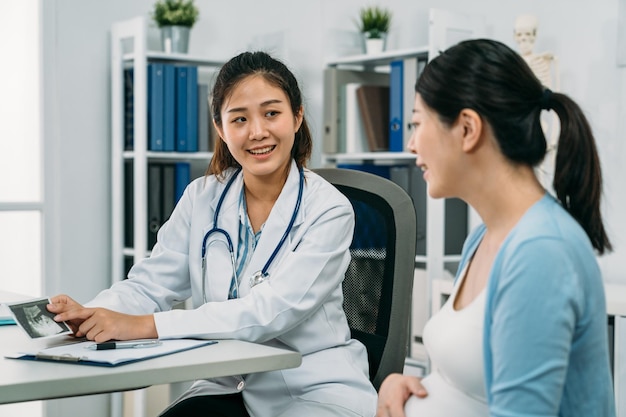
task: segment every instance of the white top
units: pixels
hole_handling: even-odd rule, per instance
[[[485,293],[484,289],[468,306],[460,310],[454,310],[454,301],[459,288],[465,277],[466,270],[462,272],[461,278],[456,283],[448,300],[439,312],[430,319],[426,325],[423,333],[424,343],[432,361],[433,372],[421,381],[429,393],[425,399],[411,397],[405,407],[406,417],[422,416],[439,417],[456,415],[468,417],[488,416],[484,376],[482,340],[485,305]]]

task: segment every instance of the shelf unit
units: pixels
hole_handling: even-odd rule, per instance
[[[463,39],[475,37],[483,32],[482,20],[476,17],[434,9],[429,14],[429,36],[428,45],[421,47],[388,51],[373,55],[367,54],[338,58],[326,63],[324,94],[325,119],[323,164],[327,166],[336,166],[342,164],[357,164],[386,166],[411,166],[415,164],[415,155],[405,152],[367,152],[351,153],[343,152],[342,148],[347,148],[340,143],[341,131],[341,102],[339,89],[348,83],[357,83],[380,82],[380,77],[365,75],[379,72],[389,75],[391,62],[398,60],[413,59],[427,61],[441,51]],[[421,334],[424,325],[433,312],[439,310],[439,300],[432,300],[433,286],[443,282],[451,283],[453,278],[452,274],[460,260],[460,247],[457,253],[446,253],[446,225],[451,223],[446,218],[446,209],[449,205],[448,200],[430,198],[426,196],[424,201],[426,216],[426,241],[424,254],[417,254],[415,258],[416,268],[414,284],[411,341],[409,356],[412,360],[424,363],[427,370],[429,361],[421,341]],[[465,208],[467,215],[463,237],[477,223],[478,219],[471,209]],[[404,103],[412,103],[413,91],[403,88]],[[405,132],[404,147],[409,142]],[[347,71],[331,71],[343,69]]]
[[[148,150],[148,73],[147,68],[149,63],[165,63],[217,69],[226,61],[208,59],[185,54],[168,54],[148,50],[148,25],[146,17],[138,17],[129,20],[113,23],[111,30],[111,165],[112,259],[112,283],[124,279],[127,271],[126,261],[131,260],[133,264],[149,255],[147,231],[148,225],[148,164],[154,162],[189,162],[191,166],[191,179],[204,172],[212,156],[212,152],[157,152]],[[125,164],[132,161],[133,174],[133,247],[125,247],[124,242],[125,217],[124,212],[125,203],[124,176]],[[124,150],[125,118],[124,69],[133,67],[133,150]],[[144,389],[133,392],[134,415],[143,417],[146,413],[146,394]],[[112,394],[112,416],[122,416],[122,394]]]
[[[148,176],[148,162],[171,162],[186,161],[205,168],[212,156],[212,152],[156,152],[148,150],[148,109],[147,102],[148,80],[147,65],[156,62],[203,67],[219,68],[225,61],[207,59],[185,54],[168,54],[161,52],[148,51],[148,33],[147,20],[144,16],[113,24],[111,31],[111,122],[112,188],[112,283],[124,278],[126,272],[124,257],[133,256],[133,264],[149,253],[147,234]],[[133,161],[134,207],[133,217],[134,231],[133,248],[124,247],[124,166],[126,161]],[[134,67],[133,96],[133,106],[134,122],[133,129],[134,147],[132,151],[124,150],[124,101],[123,70],[130,67]]]
[[[613,374],[613,383],[616,406],[616,417],[626,417],[626,390],[624,389],[626,382],[626,285],[622,284],[606,282],[605,285],[605,292],[607,308],[607,314],[609,318],[609,341],[610,355]]]

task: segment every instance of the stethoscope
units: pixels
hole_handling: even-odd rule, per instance
[[[205,233],[202,243],[202,251],[201,270],[203,302],[207,303],[206,290],[206,253],[211,244],[219,241],[223,243],[227,246],[230,256],[232,271],[231,282],[234,282],[236,294],[239,294],[239,284],[236,273],[236,264],[234,247],[230,235],[223,229],[218,227],[218,218],[221,207],[227,193],[240,172],[241,167],[231,176],[220,197],[214,214],[213,227]],[[250,279],[250,286],[253,287],[265,281],[269,276],[268,269],[274,259],[287,238],[292,228],[295,221],[301,204],[304,184],[304,173],[302,167],[299,170],[299,187],[297,199],[293,213],[289,223],[281,239],[269,258],[261,270],[254,273]],[[210,236],[217,233],[223,235],[226,241],[216,239],[212,241],[207,245],[207,241]]]

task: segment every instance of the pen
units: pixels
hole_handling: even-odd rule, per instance
[[[113,341],[93,344],[86,347],[87,349],[94,350],[102,350],[121,349],[144,348],[160,346],[162,342],[158,340],[145,340],[143,341]]]

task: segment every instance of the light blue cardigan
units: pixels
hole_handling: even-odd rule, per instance
[[[505,239],[494,261],[487,286],[483,344],[487,398],[491,416],[514,417],[520,416],[615,417],[615,408],[609,360],[606,307],[602,278],[593,249],[585,232],[551,195],[547,194],[531,207]],[[480,225],[470,235],[465,243],[459,271],[463,270],[486,232],[485,225]]]

